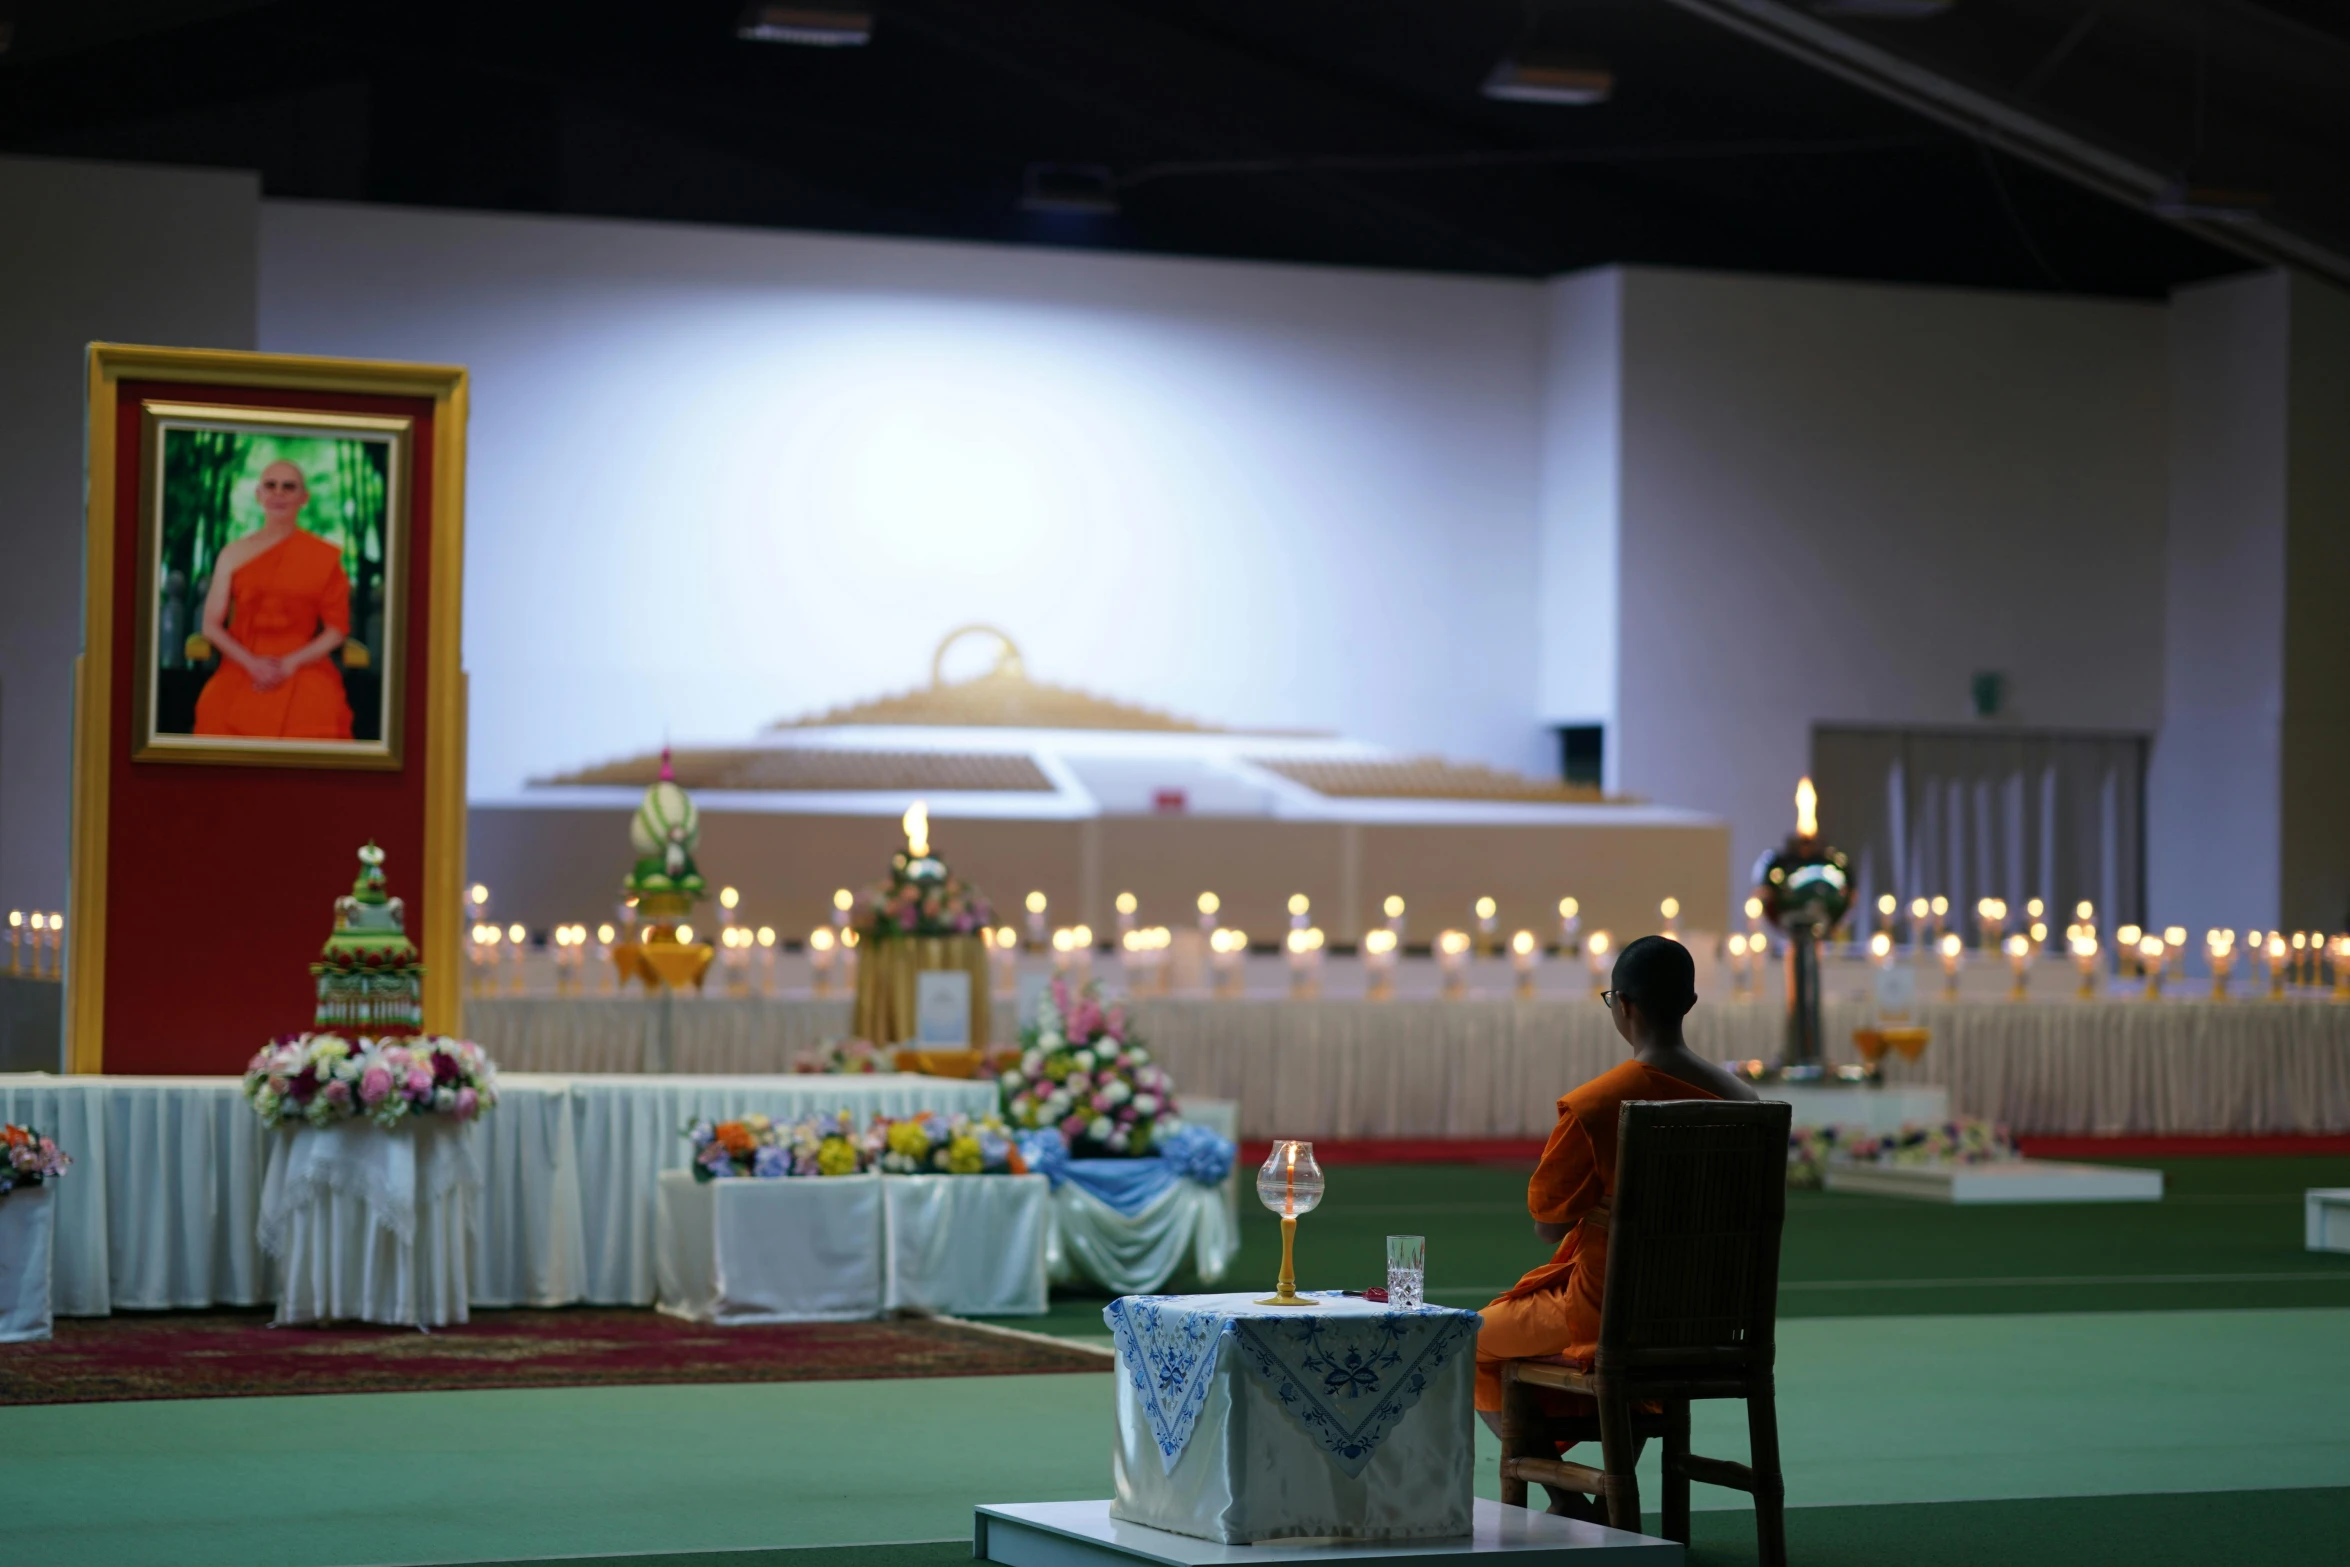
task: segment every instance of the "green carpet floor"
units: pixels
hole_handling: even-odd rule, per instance
[[[319,1567],[966,1538],[974,1502],[1105,1496],[1111,1377],[1062,1376],[211,1400],[0,1408],[0,1505],[13,1555],[46,1563],[142,1567]],[[1781,1415],[1790,1500],[1799,1508],[2196,1491],[2350,1488],[2350,1429],[2339,1400],[2350,1381],[2350,1309],[1814,1319],[1784,1325]],[[1743,1424],[1730,1404],[1699,1406],[1699,1450],[1743,1457]],[[1698,1503],[1743,1518],[1740,1496],[1699,1487]],[[1494,1495],[1493,1443],[1484,1441],[1479,1488]]]
[[[2313,1186],[2350,1186],[2350,1157],[2130,1160],[2165,1171],[2167,1196],[2161,1204],[2064,1204],[1966,1208],[1846,1194],[1792,1192],[1782,1261],[1781,1315],[1794,1317],[2350,1306],[2350,1257],[2303,1251],[2302,1191]],[[1525,1172],[1502,1167],[1413,1165],[1333,1167],[1322,1207],[1301,1222],[1298,1249],[1302,1288],[1358,1288],[1383,1281],[1385,1235],[1422,1232],[1428,1239],[1430,1298],[1444,1304],[1480,1306],[1548,1255],[1532,1235],[1524,1206]],[[1271,1214],[1244,1197],[1241,1253],[1222,1288],[1270,1286],[1279,1265],[1278,1223]],[[1051,1316],[1020,1325],[1085,1337],[1104,1336],[1099,1298],[1057,1298]],[[1170,1290],[1202,1287],[1184,1276]]]

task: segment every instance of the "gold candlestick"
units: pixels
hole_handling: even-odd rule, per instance
[[[1317,1206],[1324,1191],[1323,1175],[1314,1159],[1310,1142],[1286,1138],[1275,1143],[1256,1179],[1261,1203],[1281,1215],[1283,1243],[1282,1261],[1275,1294],[1256,1303],[1261,1305],[1287,1307],[1310,1307],[1318,1303],[1295,1291],[1294,1244],[1297,1218]]]

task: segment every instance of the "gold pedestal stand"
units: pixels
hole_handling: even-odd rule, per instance
[[[702,988],[716,951],[712,943],[688,942],[678,940],[679,926],[691,912],[694,899],[684,893],[643,894],[638,903],[639,915],[649,920],[636,940],[617,943],[612,947],[612,958],[623,986],[632,978],[641,981],[649,991]]]
[[[899,1068],[933,1075],[970,1077],[976,1073],[989,1047],[992,1012],[987,949],[981,936],[867,936],[860,945],[853,1035],[882,1046],[896,1046],[915,1037],[917,976],[927,971],[961,971],[971,976],[968,1049],[956,1051],[900,1051]]]
[[[1320,1303],[1296,1292],[1293,1256],[1297,1217],[1285,1215],[1281,1220],[1282,1236],[1282,1261],[1275,1295],[1256,1301],[1257,1305],[1283,1307],[1311,1307]]]

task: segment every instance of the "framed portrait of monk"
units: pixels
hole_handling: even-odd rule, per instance
[[[410,419],[361,413],[149,400],[141,404],[134,760],[398,769],[402,736]]]

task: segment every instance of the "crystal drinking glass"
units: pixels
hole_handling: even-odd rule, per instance
[[[1416,1310],[1423,1302],[1425,1255],[1425,1237],[1416,1235],[1392,1235],[1387,1238],[1387,1288],[1389,1305],[1396,1310]]]
[[[1263,1205],[1281,1216],[1283,1250],[1276,1294],[1257,1303],[1262,1305],[1311,1306],[1317,1303],[1296,1293],[1293,1254],[1297,1218],[1317,1206],[1323,1194],[1324,1181],[1309,1142],[1287,1139],[1275,1142],[1257,1177],[1257,1192]]]

